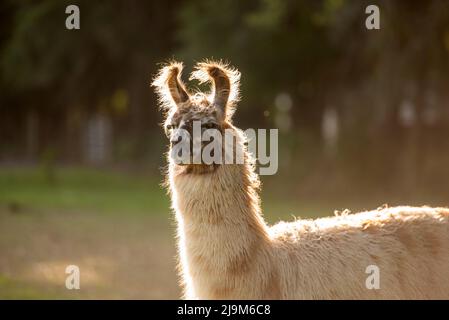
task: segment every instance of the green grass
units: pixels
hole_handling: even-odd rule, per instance
[[[99,170],[81,167],[57,167],[50,171],[44,167],[2,167],[0,171],[0,207],[8,208],[13,211],[33,209],[69,211],[83,211],[103,213],[134,214],[138,213],[156,215],[169,213],[169,197],[161,186],[162,176],[156,175],[119,172],[111,170]],[[270,223],[282,220],[291,220],[295,217],[312,218],[333,215],[334,209],[341,210],[348,208],[354,211],[373,209],[385,203],[393,204],[410,203],[434,203],[431,201],[418,201],[418,197],[413,201],[396,201],[392,195],[365,196],[357,195],[357,188],[348,191],[346,195],[338,193],[334,196],[317,196],[313,198],[302,195],[295,190],[296,182],[287,183],[286,178],[264,177],[265,183],[261,192],[263,214]]]
[[[103,213],[134,214],[139,213],[156,215],[169,212],[169,198],[165,191],[160,185],[163,176],[142,175],[106,170],[100,170],[77,167],[57,167],[50,172],[41,167],[19,167],[7,168],[0,168],[0,207],[5,207],[12,211],[25,209],[58,210],[62,212],[83,210],[91,212]],[[272,182],[266,184],[261,195],[264,215],[271,224],[280,220],[291,220],[295,217],[310,218],[332,215],[335,208],[342,209],[353,203],[347,203],[343,201],[319,201],[298,197],[295,193],[285,193],[286,185],[276,181],[268,180]]]
[[[165,192],[160,186],[161,178],[145,175],[128,174],[110,171],[106,171],[82,168],[56,168],[53,174],[49,175],[46,171],[39,168],[26,167],[22,168],[0,168],[0,206],[6,206],[13,210],[20,210],[20,208],[72,210],[93,210],[97,212],[138,213],[149,213],[154,214],[167,211],[169,206],[169,199]]]
[[[134,214],[138,213],[149,214],[166,214],[169,210],[169,198],[165,191],[160,185],[163,176],[142,175],[126,173],[109,170],[99,170],[77,167],[57,167],[50,172],[41,167],[19,167],[7,168],[0,168],[0,206],[6,207],[10,210],[32,209],[45,210],[76,211],[85,210],[90,212],[105,213]],[[310,217],[315,217],[332,214],[332,210],[321,203],[301,200],[291,195],[286,195],[278,191],[284,188],[276,184],[269,184],[263,189],[262,198],[263,210],[268,221],[272,223],[282,219],[291,221],[293,216]]]
[[[6,300],[23,299],[27,300],[46,299],[56,299],[62,297],[51,290],[50,291],[47,287],[45,291],[38,288],[34,285],[20,280],[16,280],[1,274],[0,275],[0,300]]]

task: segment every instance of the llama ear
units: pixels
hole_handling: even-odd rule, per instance
[[[183,64],[179,62],[172,62],[162,68],[156,76],[152,84],[156,89],[162,108],[168,109],[172,107],[177,107],[177,105],[185,102],[189,100],[189,95],[181,79],[181,73],[183,68]]]
[[[222,119],[228,119],[232,116],[236,102],[238,102],[240,73],[239,71],[221,62],[207,61],[196,64],[195,70],[191,75],[190,79],[196,79],[200,81],[200,83],[208,82],[212,82],[212,88],[211,97],[212,102],[222,116]]]

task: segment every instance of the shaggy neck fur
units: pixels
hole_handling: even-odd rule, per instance
[[[236,140],[233,151],[243,151],[245,164],[205,165],[177,166],[169,156],[169,182],[173,206],[178,224],[180,271],[186,298],[193,299],[402,299],[449,299],[449,208],[410,207],[381,208],[371,211],[312,220],[299,219],[289,223],[281,222],[268,228],[262,218],[257,192],[259,183],[252,160],[245,147],[245,139],[240,130],[229,124],[238,95],[239,71],[219,63],[207,61],[198,64],[190,77],[201,81],[209,81],[213,84],[210,96],[189,94],[181,79],[182,63],[173,62],[162,68],[153,83],[159,95],[162,107],[167,113],[165,128],[172,146],[176,141],[173,129],[188,128],[187,124],[199,119],[206,125],[234,129]],[[367,287],[367,267],[378,266],[380,288]]]

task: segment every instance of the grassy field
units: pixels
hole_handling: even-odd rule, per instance
[[[9,168],[0,170],[0,299],[17,298],[43,299],[52,298],[131,298],[156,299],[179,297],[175,268],[174,224],[168,210],[168,198],[159,185],[159,178],[142,175],[133,175],[74,168],[58,169],[50,178],[46,172],[35,168]],[[81,290],[67,290],[65,286],[65,267],[71,264],[79,265],[81,273]]]
[[[69,299],[92,298],[115,299],[167,299],[180,297],[176,274],[175,223],[169,209],[169,199],[165,191],[160,186],[161,176],[138,173],[125,173],[79,168],[57,168],[53,171],[27,167],[23,168],[0,168],[0,299],[24,298],[29,299],[47,299],[56,298]],[[271,223],[280,220],[292,220],[294,216],[309,218],[333,214],[333,208],[342,209],[349,205],[354,210],[364,209],[360,202],[370,208],[382,204],[359,199],[346,202],[341,198],[324,201],[297,198],[293,189],[267,176],[262,195],[265,218]],[[65,267],[72,264],[79,266],[81,273],[81,290],[67,290],[65,286]]]
[[[100,213],[121,213],[129,211],[131,213],[160,213],[167,210],[168,197],[159,185],[163,178],[146,175],[130,174],[81,168],[57,168],[50,172],[39,168],[2,168],[0,172],[0,204],[21,208],[69,210],[74,209],[90,209]]]
[[[169,199],[165,191],[160,186],[161,176],[123,173],[80,168],[57,168],[50,172],[41,168],[0,168],[0,299],[18,298],[37,299],[61,298],[66,299],[89,298],[123,298],[152,299],[178,298],[180,294],[176,275],[175,224],[169,210]],[[71,264],[79,266],[81,273],[81,290],[67,290],[65,286],[65,267]],[[267,203],[269,208],[279,213],[269,219],[290,218],[288,201],[280,201],[278,205]]]

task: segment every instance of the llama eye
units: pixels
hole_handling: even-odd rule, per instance
[[[205,129],[211,129],[216,127],[217,126],[213,123],[206,123],[202,125]]]

